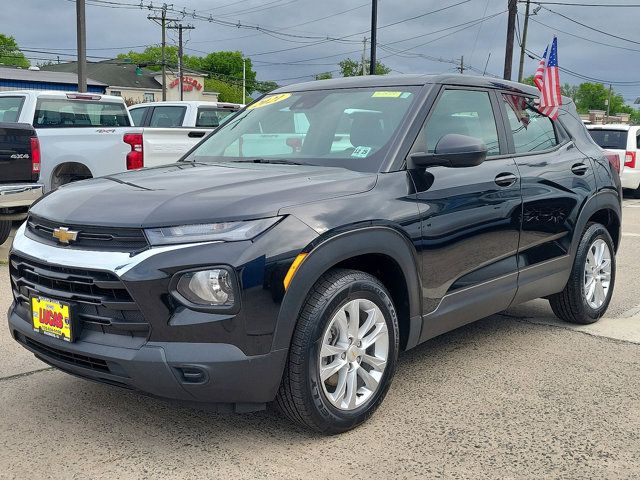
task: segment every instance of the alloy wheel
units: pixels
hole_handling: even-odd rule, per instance
[[[589,248],[584,267],[584,286],[583,291],[586,302],[591,308],[596,309],[600,308],[606,300],[608,295],[610,285],[612,268],[611,256],[611,252],[606,242],[603,239],[599,238],[593,242]]]

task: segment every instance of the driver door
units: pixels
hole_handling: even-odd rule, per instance
[[[515,295],[517,287],[517,253],[519,240],[522,203],[518,170],[513,158],[508,156],[503,124],[493,91],[481,89],[444,87],[435,102],[410,152],[433,153],[440,139],[447,134],[461,134],[481,139],[487,147],[487,159],[478,166],[457,168],[439,166],[412,170],[421,220],[421,242],[418,248],[422,263],[423,305],[422,341],[471,321],[507,308]]]

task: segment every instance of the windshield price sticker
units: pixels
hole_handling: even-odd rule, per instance
[[[247,109],[249,110],[257,108],[261,108],[265,106],[277,103],[285,100],[291,97],[292,93],[284,93],[282,94],[270,95],[248,106]]]
[[[372,98],[400,98],[403,94],[403,92],[391,91],[376,91],[372,93]]]

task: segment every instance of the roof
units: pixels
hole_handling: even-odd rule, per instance
[[[87,62],[87,75],[111,87],[124,87],[148,89],[160,89],[162,84],[153,77],[161,73],[142,68],[142,75],[136,75],[137,65],[132,63],[118,63],[114,60],[109,60],[100,62]],[[68,63],[54,64],[45,66],[41,69],[53,72],[77,72],[77,62],[66,62]]]
[[[72,84],[77,85],[78,81],[76,73],[58,72],[40,70],[34,70],[5,67],[0,67],[0,79],[6,79],[22,81]],[[91,78],[87,78],[87,85],[106,87],[108,84],[102,83]]]
[[[484,76],[478,76],[454,74],[429,75],[423,74],[406,74],[404,75],[381,75],[349,77],[314,81],[289,85],[280,88],[270,93],[283,93],[297,91],[343,88],[372,87],[389,87],[407,85],[421,85],[445,83],[452,85],[494,88],[499,88],[536,96],[540,93],[535,87],[515,82]]]
[[[70,95],[78,95],[99,97],[98,101],[107,101],[119,103],[123,103],[124,102],[123,98],[119,96],[109,95],[98,93],[87,92],[83,93],[69,91],[51,90],[0,90],[0,96],[6,96],[23,95],[27,97],[38,98],[69,98]]]

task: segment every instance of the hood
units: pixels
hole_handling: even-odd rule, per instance
[[[131,227],[152,227],[253,219],[275,216],[281,208],[364,192],[374,187],[377,175],[373,173],[362,173],[340,168],[297,165],[259,164],[197,164],[180,162],[172,165],[136,171],[69,184],[43,198],[32,207],[31,212],[46,219],[66,224]]]

